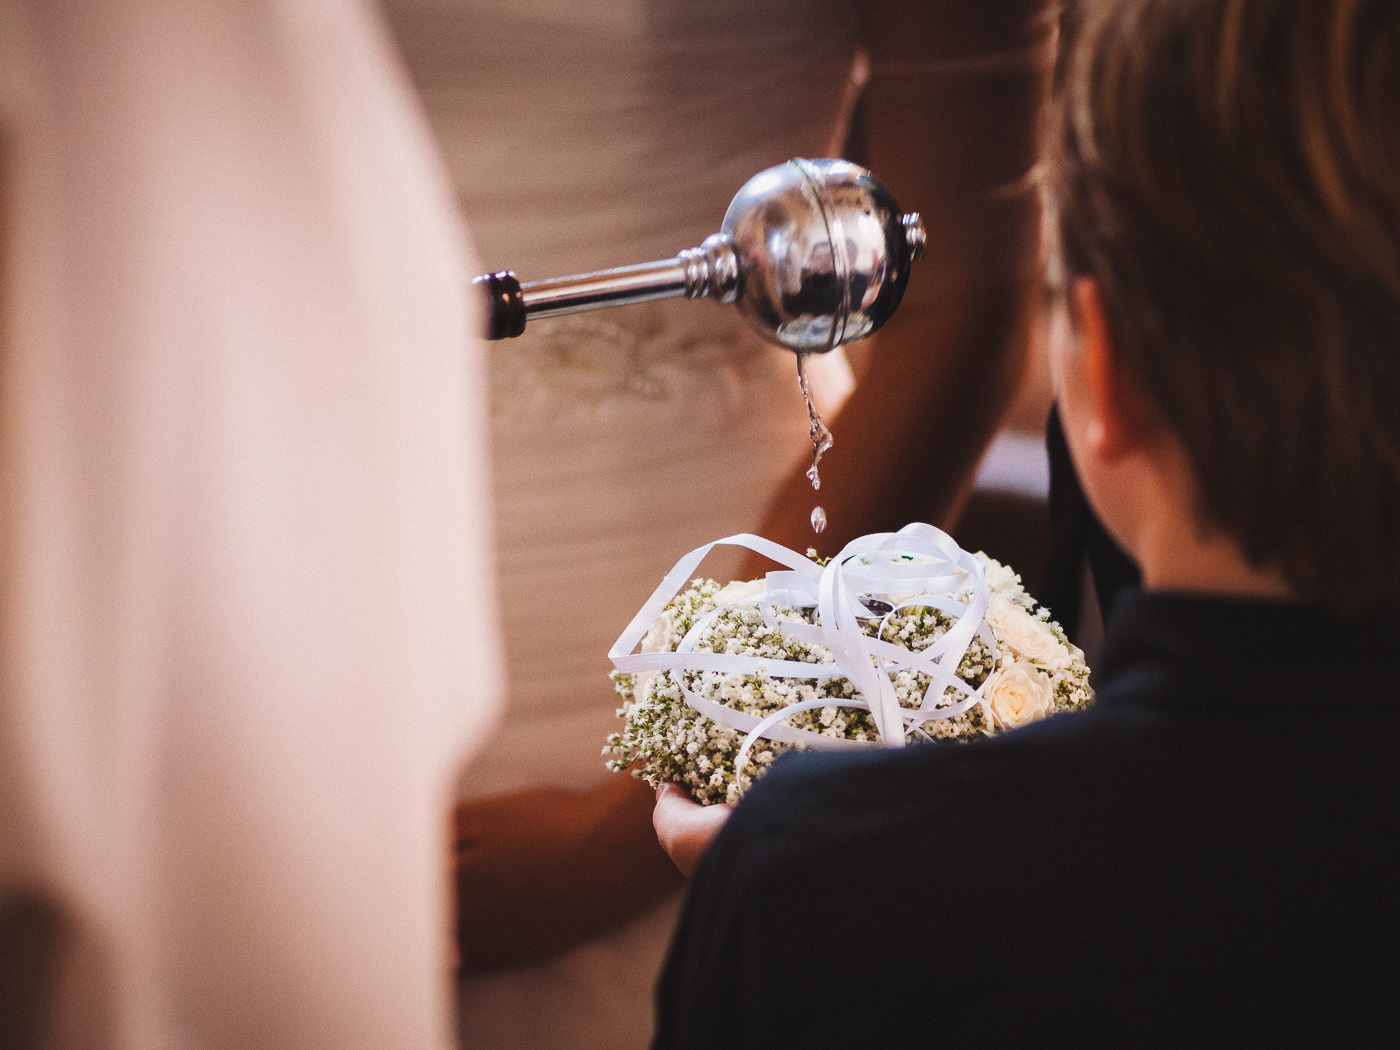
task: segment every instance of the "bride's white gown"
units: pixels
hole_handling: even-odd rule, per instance
[[[717,230],[731,197],[750,176],[789,157],[829,155],[839,142],[855,47],[857,4],[840,0],[593,0],[581,4],[550,0],[385,0],[390,20],[445,153],[479,257],[489,269],[511,268],[526,281],[672,256]],[[497,540],[508,657],[509,698],[502,732],[471,767],[465,791],[477,795],[542,783],[582,786],[608,775],[599,752],[617,722],[606,651],[676,557],[705,542],[756,526],[777,479],[811,448],[793,355],[747,333],[734,308],[708,302],[670,301],[531,323],[524,337],[491,346]],[[462,996],[466,1046],[624,1047],[645,1045],[651,1028],[651,989],[674,912],[669,905],[611,938],[586,946],[555,964],[466,983]],[[818,363],[814,386],[830,403],[843,395],[848,378],[839,352]],[[721,578],[733,567],[716,557],[703,570]]]

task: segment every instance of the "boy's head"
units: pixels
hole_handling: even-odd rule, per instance
[[[1154,420],[1175,438],[1194,483],[1196,519],[1232,539],[1251,566],[1278,570],[1294,594],[1332,604],[1370,605],[1400,597],[1400,2],[1382,0],[1070,0],[1059,85],[1048,128],[1044,170],[1052,265],[1068,281],[1092,278],[1117,367],[1132,381]]]

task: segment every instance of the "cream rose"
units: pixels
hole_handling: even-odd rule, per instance
[[[716,605],[720,606],[752,597],[762,592],[765,586],[765,579],[759,579],[752,581],[737,581],[729,583],[716,592],[714,598]]]
[[[1054,670],[1064,670],[1070,667],[1074,657],[1070,647],[1060,641],[1046,622],[1031,614],[1022,605],[997,595],[990,600],[985,618],[998,640],[1018,656]]]
[[[666,608],[658,616],[644,635],[640,643],[640,651],[645,653],[654,652],[668,651],[674,647],[673,633],[675,629],[675,622],[672,610]]]
[[[663,672],[653,670],[637,672],[633,688],[633,698],[642,698],[652,696],[655,690],[655,683]]]
[[[1013,662],[994,671],[983,684],[981,691],[984,708],[991,722],[998,728],[1011,729],[1037,721],[1047,716],[1053,710],[1053,690],[1048,677],[1033,667],[1021,662]]]
[[[984,563],[984,576],[991,594],[1001,594],[1005,595],[1025,593],[1017,573],[1009,567],[983,554],[979,554]]]

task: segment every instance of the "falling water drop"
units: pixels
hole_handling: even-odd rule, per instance
[[[807,475],[815,491],[820,489],[819,464],[822,455],[832,447],[833,441],[831,433],[819,416],[810,392],[806,368],[806,354],[798,353],[797,360],[799,380],[809,416],[810,436],[813,447],[813,459]]]
[[[822,455],[832,447],[833,441],[831,433],[819,416],[810,393],[806,368],[806,354],[798,353],[797,360],[799,382],[809,415],[810,433],[813,449],[812,463],[806,473],[814,491],[820,491],[819,465]],[[817,506],[812,511],[810,522],[815,533],[820,534],[827,527],[827,517],[824,508]]]

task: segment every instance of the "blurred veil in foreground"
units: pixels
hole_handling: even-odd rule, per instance
[[[443,1046],[451,1040],[445,814],[456,770],[494,712],[500,676],[489,575],[478,321],[465,289],[472,271],[449,191],[379,25],[365,5],[221,0],[207,4],[0,1],[0,260],[0,922],[0,1042],[7,1046],[210,1047]]]

